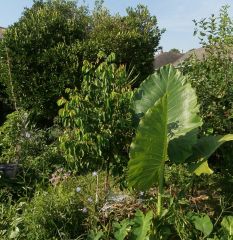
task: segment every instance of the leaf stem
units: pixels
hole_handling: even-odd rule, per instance
[[[163,167],[160,172],[159,177],[158,193],[157,206],[157,213],[158,217],[160,217],[162,212],[162,198],[164,190],[164,167]]]
[[[168,142],[168,130],[167,125],[166,123],[164,126],[164,135],[163,139],[164,139],[163,147],[163,151],[161,168],[158,175],[158,191],[157,208],[157,214],[159,218],[161,217],[162,209],[162,199],[164,191],[164,177],[165,163],[167,158]],[[167,94],[164,96],[164,100],[166,108],[163,114],[165,115],[165,122],[167,123]]]

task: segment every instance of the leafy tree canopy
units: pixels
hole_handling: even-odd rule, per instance
[[[179,49],[173,48],[169,50],[169,52],[176,53],[181,53]]]
[[[232,64],[233,58],[233,20],[228,12],[228,6],[223,6],[220,10],[219,15],[213,15],[209,18],[198,21],[194,21],[196,26],[195,33],[197,35],[204,50],[204,56],[201,58],[193,55],[183,66],[183,71],[189,75],[191,80],[192,85],[196,88],[197,95],[200,103],[200,111],[204,122],[201,130],[201,135],[220,134],[233,133],[233,68]],[[222,156],[224,160],[223,164],[224,168],[232,172],[232,164],[231,162],[233,150],[233,143],[229,143],[221,147],[216,157]]]
[[[41,0],[34,2],[32,8],[25,10],[20,20],[8,28],[5,34],[3,47],[1,53],[2,58],[1,63],[1,67],[9,61],[12,78],[12,84],[17,105],[26,109],[31,110],[41,115],[46,119],[52,119],[57,113],[56,101],[63,94],[66,87],[80,87],[81,72],[82,63],[84,59],[94,61],[98,52],[101,50],[109,54],[114,51],[118,58],[117,62],[126,64],[129,69],[134,68],[134,72],[135,76],[139,76],[138,81],[153,72],[153,59],[154,53],[157,49],[162,31],[158,28],[156,17],[150,15],[148,9],[144,6],[140,5],[135,8],[127,8],[127,16],[111,15],[108,10],[103,7],[102,2],[97,3],[94,11],[90,13],[87,6],[77,6],[74,1],[57,0],[55,1],[45,1]],[[8,93],[13,100],[12,91],[12,87],[8,77],[0,75],[8,89]]]
[[[228,10],[228,6],[223,6],[220,11],[219,16],[212,15],[209,19],[204,19],[200,21],[194,21],[196,26],[195,33],[198,37],[205,51],[204,53],[203,60],[193,55],[184,65],[184,72],[190,75],[193,86],[196,88],[198,97],[201,104],[200,108],[202,116],[203,116],[204,124],[202,129],[204,134],[214,133],[215,134],[224,134],[233,131],[232,117],[233,95],[233,69],[232,65],[233,47],[233,20],[229,15]]]

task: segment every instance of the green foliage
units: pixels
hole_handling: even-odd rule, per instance
[[[232,130],[231,80],[232,76],[232,21],[227,14],[227,7],[223,7],[219,18],[213,17],[195,24],[200,28],[199,37],[207,52],[202,62],[194,57],[190,59],[184,69],[192,78],[192,83],[197,89],[204,121],[201,135],[218,134],[197,139],[198,129],[202,123],[198,114],[197,98],[187,79],[172,67],[167,66],[147,78],[135,92],[133,104],[136,116],[134,120],[131,106],[133,94],[131,87],[135,75],[139,74],[138,82],[152,71],[153,52],[157,47],[162,31],[158,30],[156,18],[150,15],[146,7],[139,5],[136,9],[128,8],[126,16],[112,15],[99,3],[90,15],[86,7],[77,7],[74,2],[62,0],[50,1],[36,1],[31,9],[26,9],[21,19],[7,30],[4,41],[0,42],[0,91],[2,104],[8,104],[7,94],[9,95],[16,111],[8,115],[6,120],[0,128],[0,163],[19,163],[19,173],[12,181],[0,175],[0,238],[4,240],[13,239],[36,239],[40,240],[71,239],[107,240],[186,239],[232,240],[232,197],[224,204],[224,185],[232,186],[232,176],[201,176],[194,187],[194,181],[189,181],[191,174],[185,167],[199,175],[213,172],[209,167],[207,160],[222,143],[233,140],[232,133],[224,136],[218,135]],[[99,169],[107,170],[107,174],[123,175],[128,159],[129,146],[134,132],[133,120],[139,123],[137,134],[131,145],[128,178],[130,186],[145,190],[157,183],[160,187],[140,194],[140,198],[131,196],[136,207],[127,202],[123,209],[121,203],[111,203],[111,212],[104,210],[108,203],[104,190],[104,175]],[[32,113],[40,114],[44,118],[51,120],[56,114],[57,109],[56,102],[59,97],[59,119],[63,126],[62,130],[55,122],[53,127],[40,129],[32,123]],[[154,212],[154,196],[158,193],[157,216]],[[205,189],[203,198],[196,189],[201,186]],[[99,171],[85,176],[79,174],[92,170]],[[231,159],[230,151],[225,151],[224,157]],[[133,75],[128,76],[127,71],[134,67]],[[96,61],[96,56],[100,49],[107,53],[100,52]],[[163,196],[164,202],[164,211],[161,210]],[[34,111],[27,112],[17,106]],[[208,194],[208,189],[214,189],[213,193]],[[113,54],[109,55],[113,51],[117,53],[117,57]],[[172,163],[185,163],[176,166]],[[139,206],[142,210],[133,211]],[[42,124],[51,126],[52,122]],[[220,197],[220,204],[215,203]],[[199,90],[204,86],[205,92]]]
[[[18,162],[20,157],[19,154],[22,143],[23,141],[25,145],[30,135],[29,130],[27,132],[27,127],[29,123],[28,120],[28,113],[24,111],[16,111],[8,115],[7,114],[7,119],[4,123],[0,128],[0,145],[1,149],[0,154],[1,158],[1,163],[14,163]]]
[[[9,81],[9,66],[5,63],[6,64],[2,64],[2,61],[1,56],[6,55],[6,50],[2,41],[1,39],[0,41],[0,125],[4,122],[6,115],[11,112],[12,108],[11,103],[10,105],[10,100],[7,94],[6,89],[6,85],[4,81],[4,79],[8,79]]]
[[[199,127],[202,123],[197,114],[198,110],[197,99],[194,91],[183,76],[171,66],[166,66],[157,73],[148,77],[141,85],[135,95],[135,113],[145,115],[141,118],[135,138],[131,144],[128,177],[129,185],[142,189],[147,189],[157,182],[159,186],[158,209],[158,215],[161,215],[161,197],[163,190],[164,167],[165,163],[168,159],[167,154],[172,162],[176,157],[173,153],[168,151],[169,143],[175,139],[179,140],[174,143],[178,148],[180,145],[179,141],[185,144],[180,148],[180,152],[185,152],[186,158],[192,154],[192,146],[196,141],[196,136],[186,134]],[[187,146],[190,142],[193,143]],[[184,159],[178,159],[182,161]]]
[[[75,190],[78,186],[84,190],[91,181],[86,179],[86,184],[83,182],[83,178],[78,181],[71,178],[62,182],[58,185],[54,187],[49,187],[47,191],[38,190],[35,195],[30,204],[27,205],[21,216],[21,222],[18,226],[21,239],[24,235],[27,239],[68,239],[72,239],[76,238],[85,232],[85,220],[92,211],[94,211],[94,202],[88,202],[86,199],[86,206],[84,200],[84,196]]]
[[[102,204],[104,197],[104,174],[101,173],[96,176],[96,174],[74,177],[73,175],[59,169],[58,172],[64,176],[54,183],[54,179],[59,177],[52,173],[51,184],[45,190],[37,186],[34,196],[30,199],[24,196],[16,202],[13,201],[9,193],[4,191],[1,187],[0,194],[0,238],[6,240],[11,239],[10,236],[15,237],[15,239],[36,239],[41,240],[48,239],[80,239],[86,239],[87,232],[96,227],[98,213],[97,208],[96,194],[98,190],[98,202]]]
[[[183,71],[189,75],[193,87],[195,87],[200,105],[200,112],[203,119],[202,134],[225,134],[233,131],[232,117],[233,115],[232,109],[233,105],[232,98],[233,100],[233,72],[232,61],[233,39],[233,22],[228,13],[228,6],[223,6],[220,11],[219,16],[212,15],[209,19],[204,19],[199,22],[195,21],[196,28],[195,32],[198,36],[201,44],[205,51],[203,58],[193,55],[188,61],[184,63]]]
[[[22,111],[16,111],[8,115],[6,121],[0,128],[0,151],[0,160],[1,164],[6,163],[15,163],[18,167],[18,173],[15,179],[9,180],[6,176],[1,176],[0,187],[11,194],[16,200],[23,196],[30,197],[34,192],[37,184],[43,185],[43,187],[47,186],[49,182],[49,176],[55,169],[64,165],[65,161],[61,154],[58,152],[57,141],[60,129],[55,125],[48,129],[44,130],[38,129],[31,123],[29,114],[27,112],[20,110]]]
[[[216,135],[221,134],[225,134],[233,132],[233,100],[233,68],[232,64],[233,40],[233,21],[228,12],[229,6],[223,6],[220,10],[219,15],[212,14],[208,19],[204,19],[200,21],[194,21],[196,26],[195,33],[198,37],[202,46],[205,51],[203,56],[193,56],[184,63],[182,67],[184,73],[189,75],[193,87],[195,87],[200,105],[200,113],[203,119],[203,124],[200,135],[208,135],[212,134]],[[213,158],[221,160],[217,166],[219,168],[226,173],[232,171],[231,157],[233,152],[233,143],[228,143],[223,146]]]
[[[144,239],[149,239],[149,236],[152,223],[153,216],[153,212],[151,211],[147,212],[145,216],[142,211],[137,211],[135,215],[134,222],[134,228],[132,232],[133,236],[132,240],[133,239],[137,240]]]
[[[26,9],[23,15],[18,22],[8,28],[4,35],[3,46],[7,48],[9,54],[11,71],[13,80],[14,92],[18,105],[27,109],[32,109],[39,114],[45,114],[45,117],[50,118],[56,113],[56,101],[66,87],[64,86],[74,85],[78,78],[77,74],[79,63],[79,58],[77,50],[72,48],[71,44],[78,40],[81,41],[84,39],[87,19],[86,13],[86,9],[81,7],[78,9],[74,3],[62,1],[36,1],[31,9]],[[4,80],[8,88],[8,93],[11,97],[12,93],[10,89],[8,78]],[[4,53],[3,58],[3,62],[7,58]]]
[[[202,173],[212,173],[208,166],[207,159],[219,146],[225,142],[233,139],[231,134],[223,136],[215,136],[207,138],[197,139],[197,129],[202,123],[201,118],[197,115],[198,111],[197,98],[194,91],[186,80],[179,72],[170,66],[165,66],[157,73],[148,77],[141,85],[136,93],[134,98],[135,112],[141,116],[136,135],[131,145],[130,152],[130,157],[128,175],[128,180],[130,185],[139,189],[147,189],[153,186],[153,184],[158,184],[158,204],[157,208],[159,217],[161,213],[161,202],[164,186],[163,186],[165,163],[168,159],[173,163],[182,163],[186,161],[193,162],[195,166],[193,170],[199,175]]]
[[[224,136],[207,136],[200,139],[199,138],[197,142],[193,147],[193,153],[189,158],[187,161],[194,161],[197,163],[193,163],[190,167],[197,175],[199,175],[203,173],[210,174],[213,172],[208,166],[207,160],[220,146],[226,142],[231,141],[233,141],[233,134],[228,134]]]
[[[6,71],[1,71],[0,80],[7,88],[7,92],[13,102],[15,97],[18,106],[31,110],[42,119],[44,125],[49,125],[50,121],[57,113],[56,101],[64,92],[65,88],[75,86],[79,88],[81,83],[82,75],[81,71],[83,59],[86,59],[92,62],[96,60],[96,56],[100,50],[104,51],[108,54],[115,51],[118,55],[117,64],[127,64],[128,69],[134,68],[134,74],[143,78],[153,71],[153,61],[154,53],[158,45],[162,31],[158,29],[156,17],[151,16],[147,8],[140,4],[136,9],[128,8],[126,16],[112,15],[100,5],[90,14],[87,7],[83,6],[78,7],[74,1],[59,0],[57,1],[45,1],[41,0],[34,3],[31,9],[26,9],[18,22],[8,28],[5,33],[3,41],[0,47],[0,57],[1,55],[0,70],[5,68],[9,65],[12,77],[12,86],[9,80],[9,77]]]
[[[193,215],[191,218],[191,220],[195,226],[196,229],[200,231],[204,234],[204,237],[206,237],[210,235],[210,234],[213,230],[213,225],[208,215],[203,215],[201,216],[197,215]]]
[[[30,165],[29,162],[32,161],[37,162],[37,157],[44,154],[43,158],[50,147],[55,146],[55,141],[59,134],[55,132],[60,130],[55,126],[45,130],[37,129],[35,125],[31,124],[29,113],[25,111],[21,110],[7,115],[7,119],[4,123],[0,128],[0,135],[1,137],[0,142],[1,150],[0,155],[1,163],[17,163],[21,164],[25,167]],[[52,154],[51,150],[49,154]]]
[[[186,133],[200,126],[201,124],[201,120],[197,115],[198,109],[196,96],[190,85],[185,82],[185,78],[182,77],[180,73],[170,66],[168,66],[161,69],[160,72],[150,76],[143,82],[135,95],[135,110],[137,114],[144,114],[139,124],[136,137],[131,146],[129,168],[129,181],[135,186],[142,188],[149,188],[153,183],[158,181],[160,173],[163,172],[165,162],[167,159],[167,150],[169,141],[186,135]],[[188,152],[186,157],[192,154],[192,150],[190,145],[188,149],[184,149]],[[169,157],[173,160],[174,157],[172,152]],[[191,140],[195,143],[196,139],[195,138]],[[183,148],[186,148],[185,143]]]
[[[95,170],[100,168],[105,169],[109,172],[110,168],[114,174],[121,174],[124,167],[127,163],[128,159],[128,150],[133,130],[131,120],[132,116],[130,108],[132,93],[126,71],[124,66],[117,67],[114,63],[114,54],[110,54],[105,60],[104,54],[95,64],[85,61],[82,69],[83,75],[82,83],[80,89],[67,89],[68,99],[62,98],[57,103],[64,106],[59,111],[59,115],[65,128],[63,134],[60,138],[60,146],[64,153],[69,164],[79,170]]]
[[[103,234],[102,230],[95,232],[97,231],[91,230],[89,234],[88,233],[88,238],[86,239],[91,240],[100,240],[101,238],[101,236],[102,238],[104,234]]]
[[[8,235],[17,228],[14,227],[13,219],[14,217],[15,219],[18,214],[17,213],[18,210],[20,210],[20,207],[14,204],[10,197],[5,196],[5,203],[1,202],[0,205],[0,210],[1,208],[0,215],[0,235],[1,239],[7,240],[7,235]],[[2,189],[0,193],[1,195],[1,199],[3,194],[3,193]]]
[[[229,236],[233,236],[233,216],[225,216],[222,221],[221,224],[222,227],[224,232]]]
[[[145,79],[148,75],[153,73],[154,69],[153,70],[154,53],[158,48],[159,43],[161,36],[164,31],[159,29],[157,25],[157,20],[155,16],[151,16],[147,7],[139,4],[135,9],[131,7],[126,9],[126,15],[124,16],[117,15],[111,16],[109,11],[100,4],[96,6],[92,16],[92,20],[91,25],[93,30],[90,33],[88,45],[89,48],[93,49],[92,59],[95,58],[99,50],[104,51],[107,55],[114,51],[117,55],[117,62],[121,64],[126,64],[127,68],[134,68],[134,74],[139,76],[135,85],[139,85],[141,81]],[[90,59],[90,51],[86,51],[85,59]]]
[[[130,220],[129,219],[125,219],[123,220],[119,223],[120,222],[115,222],[113,223],[114,231],[115,231],[114,234],[114,238],[117,240],[124,240],[127,236],[128,235],[130,230],[131,230],[131,224],[132,224]]]
[[[137,210],[133,218],[131,219],[123,219],[122,221],[118,222],[113,222],[111,228],[112,228],[112,232],[108,235],[106,232],[104,233],[100,230],[94,233],[94,231],[91,231],[88,236],[88,239],[92,240],[105,239],[109,239],[109,237],[114,237],[114,239],[119,240],[129,239],[132,240],[144,240],[151,239],[148,237],[152,236],[152,229],[153,213],[151,210],[144,214],[141,210]]]

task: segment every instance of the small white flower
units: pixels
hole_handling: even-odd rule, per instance
[[[140,191],[139,195],[142,196],[144,195],[144,192],[142,191]]]
[[[98,174],[95,170],[92,174],[93,177],[94,175],[94,177],[98,175]]]
[[[88,202],[92,203],[93,201],[94,200],[90,197],[86,200],[88,200]]]
[[[25,135],[26,138],[30,138],[31,136],[32,135],[28,132],[26,132]]]
[[[84,207],[82,210],[83,213],[87,213],[87,208]]]
[[[77,191],[78,193],[81,192],[81,187],[77,187],[76,189],[76,193]]]

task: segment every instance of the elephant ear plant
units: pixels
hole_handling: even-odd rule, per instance
[[[198,116],[199,108],[195,91],[187,81],[187,78],[183,76],[179,71],[168,65],[162,68],[157,72],[147,78],[140,86],[134,96],[134,109],[136,114],[140,119],[136,134],[130,149],[130,160],[128,164],[128,181],[130,186],[139,189],[146,190],[156,183],[158,187],[157,215],[161,217],[162,203],[162,198],[164,187],[164,174],[165,164],[168,160],[174,163],[181,163],[187,160],[192,164],[192,168],[195,173],[197,169],[199,174],[203,172],[210,172],[208,166],[207,159],[224,140],[220,143],[221,137],[212,137],[212,141],[216,143],[215,145],[208,144],[208,138],[204,138],[200,142],[197,138],[198,127],[202,126],[202,119]],[[226,141],[233,140],[233,135],[224,136]],[[201,149],[199,145],[202,145]]]

